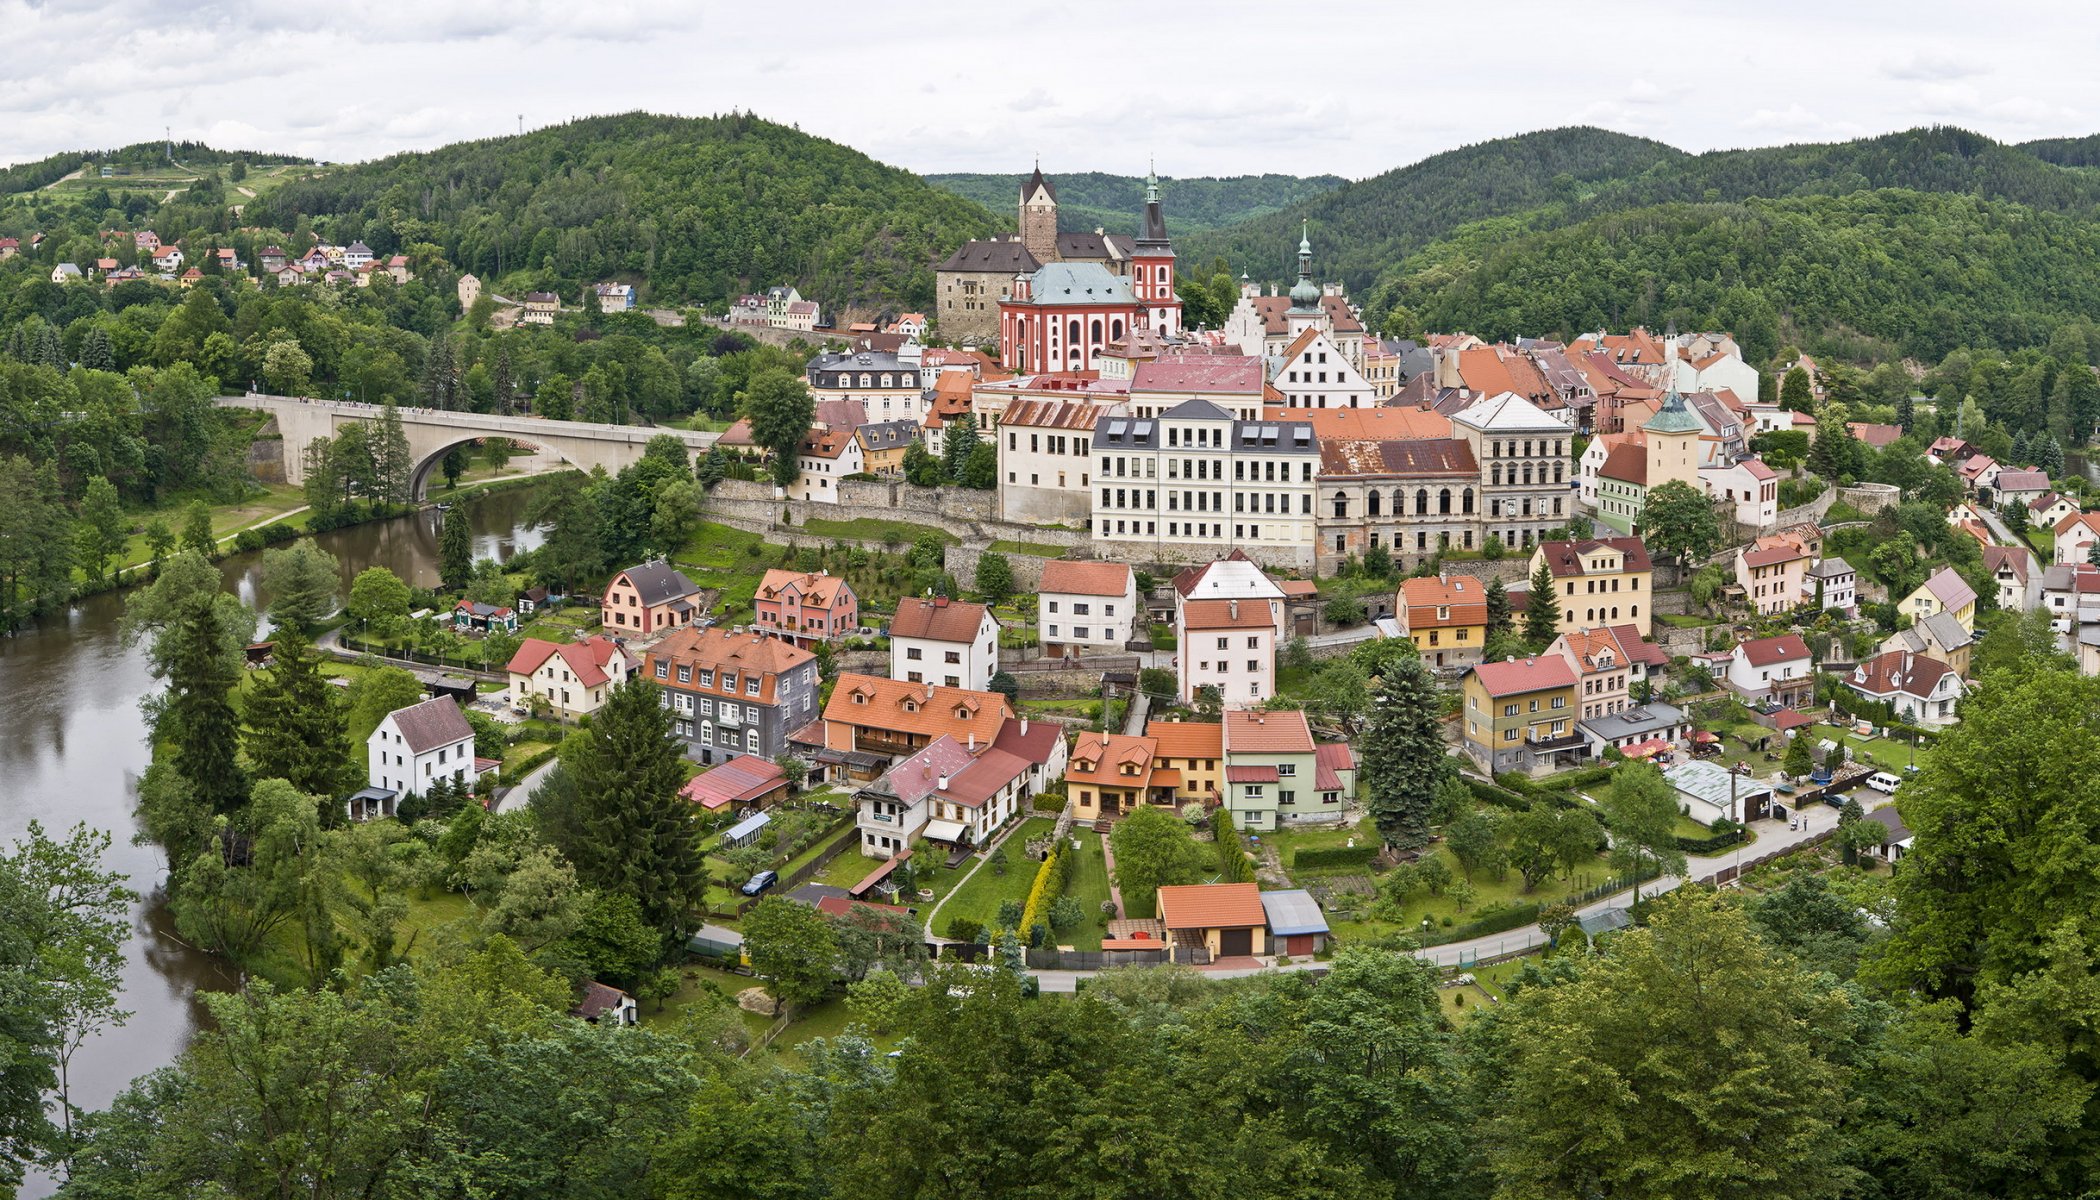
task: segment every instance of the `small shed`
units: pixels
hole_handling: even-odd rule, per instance
[[[1316,899],[1304,888],[1261,892],[1260,897],[1266,917],[1273,946],[1281,953],[1294,957],[1314,955],[1326,950],[1330,929]]]
[[[760,812],[736,824],[724,834],[722,843],[723,849],[735,849],[753,843],[771,822],[770,813]]]
[[[1593,946],[1597,936],[1627,928],[1632,924],[1629,912],[1626,908],[1611,908],[1578,917],[1577,922],[1585,936],[1587,942]]]
[[[476,685],[472,680],[445,678],[434,678],[425,683],[426,693],[432,698],[449,696],[463,709],[472,705],[477,697]]]
[[[611,1023],[624,1026],[638,1025],[638,1007],[630,994],[594,980],[586,984],[581,999],[570,1013],[590,1023]]]

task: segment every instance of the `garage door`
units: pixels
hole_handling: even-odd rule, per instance
[[[1245,956],[1252,954],[1252,931],[1248,929],[1221,929],[1221,954],[1225,956]]]
[[[1286,938],[1286,953],[1292,957],[1310,955],[1314,953],[1314,937],[1310,935],[1291,935]]]

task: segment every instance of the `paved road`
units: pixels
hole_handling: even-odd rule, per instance
[[[552,757],[531,772],[517,785],[508,790],[495,804],[494,811],[501,813],[523,810],[531,794],[558,763],[558,759]]]

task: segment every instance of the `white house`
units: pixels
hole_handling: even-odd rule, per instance
[[[1804,578],[1802,599],[1812,605],[1816,602],[1820,585],[1821,611],[1851,612],[1857,603],[1857,572],[1844,558],[1822,558],[1809,569]]]
[[[615,282],[593,285],[593,291],[601,312],[616,312],[629,311],[635,307],[635,297],[633,285]]]
[[[61,262],[53,267],[50,276],[51,282],[55,284],[61,284],[81,280],[84,276],[79,266],[72,262]]]
[[[1962,679],[1946,663],[1903,650],[1890,650],[1857,665],[1846,684],[1861,697],[1891,704],[1898,718],[1928,729],[1939,729],[1956,722],[1955,707],[1963,693]]]
[[[1731,336],[1723,333],[1692,333],[1679,336],[1667,349],[1673,360],[1672,388],[1682,393],[1730,390],[1741,400],[1754,401],[1758,395],[1759,375],[1755,368],[1744,362],[1740,349]]]
[[[1285,349],[1271,382],[1284,396],[1284,408],[1372,408],[1379,403],[1374,385],[1322,329],[1310,326]]]
[[[1814,673],[1811,653],[1803,638],[1798,633],[1747,641],[1734,647],[1726,675],[1727,686],[1747,701],[1757,704],[1768,700],[1783,706],[1794,707],[1813,699]]]
[[[569,643],[555,643],[536,638],[525,638],[507,666],[510,704],[514,711],[528,712],[537,700],[554,713],[566,717],[592,713],[602,706],[611,691],[632,673],[639,663],[611,638],[600,635]]]
[[[2026,547],[1986,546],[1982,550],[1985,567],[1991,574],[1997,589],[1997,607],[2010,612],[2024,612],[2036,607],[2040,600],[2038,570],[2033,554]]]
[[[1746,457],[1728,465],[1704,467],[1698,471],[1701,486],[1708,496],[1723,503],[1735,522],[1754,530],[1768,528],[1776,523],[1778,475],[1756,457]]]
[[[1224,706],[1234,708],[1258,706],[1276,693],[1275,658],[1284,616],[1282,599],[1190,599],[1185,599],[1178,610],[1177,651],[1182,702],[1192,704],[1202,687],[1215,687]]]
[[[162,271],[170,271],[180,268],[183,262],[183,254],[179,247],[174,245],[164,245],[153,252],[152,263]]]
[[[2100,540],[2100,512],[2090,513],[2080,512],[2063,518],[2054,526],[2054,562],[2058,564],[2087,563],[2095,540]]]
[[[890,678],[897,680],[982,691],[987,691],[998,668],[998,624],[988,606],[940,597],[902,599],[890,626]]]
[[[368,787],[394,794],[384,810],[390,816],[397,800],[422,795],[432,783],[445,778],[472,788],[478,779],[474,751],[474,732],[452,698],[445,695],[388,713],[368,738]]]
[[[912,755],[895,763],[885,774],[856,794],[856,823],[865,857],[889,858],[917,843],[930,819],[930,797],[949,786],[955,777],[973,762],[969,751],[951,736],[943,735]]]
[[[1139,610],[1134,573],[1128,564],[1057,559],[1045,562],[1038,590],[1038,622],[1044,657],[1077,658],[1088,652],[1119,652],[1132,639]]]
[[[852,429],[812,429],[799,445],[797,452],[798,477],[788,491],[793,499],[838,504],[838,484],[847,476],[864,471],[864,455],[859,440]]]

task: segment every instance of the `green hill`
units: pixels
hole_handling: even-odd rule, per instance
[[[1300,177],[1276,174],[1160,180],[1169,232],[1177,236],[1226,226],[1280,210],[1341,186],[1345,181],[1339,176]],[[1113,233],[1134,230],[1144,201],[1145,180],[1140,177],[1090,172],[1051,176],[1058,193],[1060,226],[1068,230],[1105,229]],[[1012,214],[1024,175],[958,173],[927,175],[927,181],[974,201],[997,214]]]
[[[931,303],[931,262],[961,241],[1002,227],[985,209],[844,146],[746,115],[687,118],[635,114],[581,120],[524,134],[395,156],[288,183],[251,205],[245,219],[265,227],[290,228],[307,218],[337,239],[360,238],[382,255],[418,243],[436,244],[452,262],[492,280],[564,288],[614,275],[647,280],[654,303],[719,301],[760,285],[791,282],[832,309],[855,303]]]
[[[2044,161],[2067,167],[2079,168],[2100,166],[2100,134],[2079,137],[2044,139],[2022,143],[2017,147]]]

